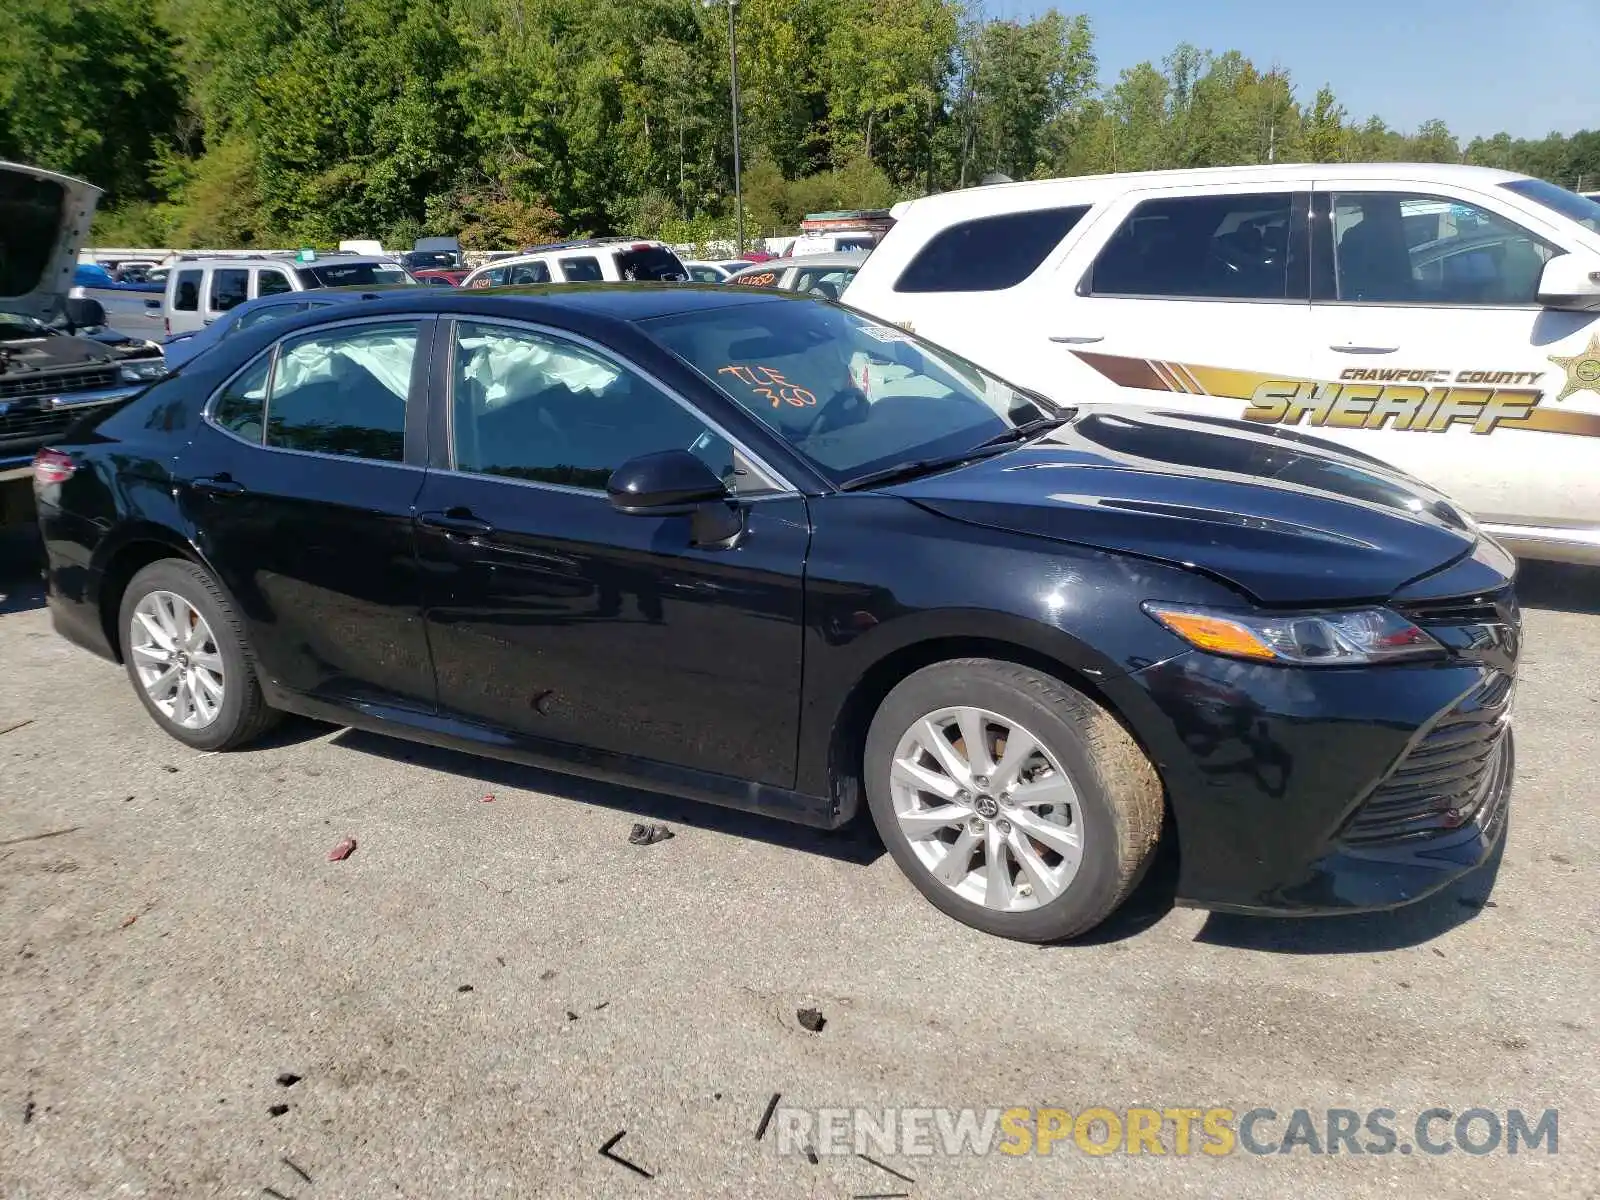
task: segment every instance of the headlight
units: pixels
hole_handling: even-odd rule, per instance
[[[1146,601],[1144,611],[1195,648],[1232,657],[1297,665],[1361,665],[1419,658],[1441,654],[1444,648],[1424,631],[1392,611],[1383,608],[1317,613],[1260,614],[1171,606]]]
[[[159,359],[125,361],[120,366],[120,376],[123,381],[131,383],[149,382],[163,377],[168,373],[164,361]]]

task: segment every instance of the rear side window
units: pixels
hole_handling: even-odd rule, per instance
[[[277,357],[267,409],[266,442],[268,446],[394,462],[403,461],[405,411],[417,341],[417,326],[411,321],[390,324],[366,325],[312,334],[284,343]]]
[[[256,359],[254,363],[230,382],[223,390],[212,410],[212,419],[218,425],[246,441],[258,444],[262,441],[266,395],[273,355],[268,351]]]
[[[288,293],[294,290],[287,273],[274,269],[258,271],[257,296],[264,296]]]
[[[1306,264],[1290,264],[1292,192],[1179,197],[1145,201],[1137,206],[1113,235],[1092,266],[1087,289],[1091,294],[1113,296],[1282,300],[1305,297]]]
[[[895,292],[910,293],[995,291],[1010,288],[1028,278],[1089,210],[1089,206],[1075,206],[985,217],[952,225],[931,238],[904,269],[895,285]]]
[[[175,310],[193,312],[199,309],[199,292],[202,272],[197,270],[185,270],[178,273],[173,306]]]
[[[676,255],[664,247],[651,246],[620,253],[617,257],[618,273],[623,280],[646,281],[684,281],[688,279],[688,272]]]
[[[547,264],[541,261],[517,264],[507,271],[501,270],[502,280],[514,285],[542,284],[551,282],[552,278]]]
[[[590,256],[566,258],[560,260],[565,281],[572,282],[600,281],[604,278],[598,258]]]
[[[217,312],[226,312],[244,302],[248,297],[249,270],[241,269],[215,269],[211,275],[208,309]]]

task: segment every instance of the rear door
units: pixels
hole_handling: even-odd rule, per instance
[[[391,318],[355,319],[292,335],[258,357],[219,392],[178,465],[178,498],[204,555],[230,591],[249,626],[250,643],[269,679],[281,687],[333,702],[360,702],[430,711],[434,703],[433,673],[421,622],[421,586],[412,543],[413,505],[424,477],[426,425],[421,396],[434,322]]]
[[[433,441],[446,445],[418,498],[418,554],[427,590],[425,619],[437,669],[439,705],[446,714],[525,736],[786,787],[794,782],[803,624],[803,575],[809,536],[806,502],[752,460],[743,459],[736,477],[732,441],[678,397],[603,349],[550,329],[461,320],[442,342]],[[744,536],[731,546],[695,545],[690,517],[625,516],[610,505],[604,487],[612,469],[631,457],[675,448],[693,450],[728,479],[740,478],[748,523]]]
[[[1278,183],[1189,186],[1128,192],[1094,212],[1049,277],[1051,285],[1026,307],[1010,310],[1004,344],[1024,343],[1018,381],[1068,403],[1086,399],[1112,399],[1151,404],[1166,409],[1237,418],[1247,415],[1260,391],[1278,381],[1299,381],[1307,370],[1309,321],[1308,191]],[[978,360],[1005,376],[1007,365],[992,357]]]
[[[249,299],[251,270],[244,267],[211,266],[206,269],[206,281],[201,310],[201,323],[208,326],[220,316]]]
[[[1301,421],[1317,432],[1383,459],[1445,491],[1484,521],[1498,525],[1595,528],[1600,522],[1600,442],[1600,391],[1568,369],[1600,357],[1594,341],[1600,322],[1593,313],[1544,310],[1537,302],[1540,273],[1551,257],[1582,247],[1567,243],[1565,231],[1476,188],[1367,179],[1330,180],[1317,185],[1311,377],[1321,390]]]

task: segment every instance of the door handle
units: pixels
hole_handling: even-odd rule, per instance
[[[1348,343],[1331,345],[1330,349],[1338,353],[1376,355],[1395,353],[1399,350],[1399,346],[1372,346]]]
[[[445,512],[432,512],[420,514],[417,519],[419,523],[425,527],[443,532],[448,536],[472,537],[485,537],[495,532],[492,524],[473,515],[468,510],[452,510]]]
[[[190,485],[195,491],[212,496],[228,496],[241,494],[246,491],[245,486],[224,473],[215,476],[198,478],[191,481]]]
[[[1049,340],[1056,343],[1073,345],[1082,344],[1094,344],[1104,340],[1104,335],[1052,335]]]

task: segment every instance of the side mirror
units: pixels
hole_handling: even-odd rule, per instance
[[[64,315],[68,324],[74,328],[89,328],[103,326],[106,322],[105,310],[99,302],[91,298],[69,297],[64,304]]]
[[[1580,311],[1600,309],[1600,256],[1582,252],[1570,252],[1557,256],[1546,263],[1541,274],[1537,298],[1539,304],[1545,308]]]
[[[725,484],[705,463],[687,450],[676,449],[640,456],[626,461],[613,472],[607,483],[608,499],[619,512],[629,515],[662,516],[691,514],[701,505],[728,499]]]

